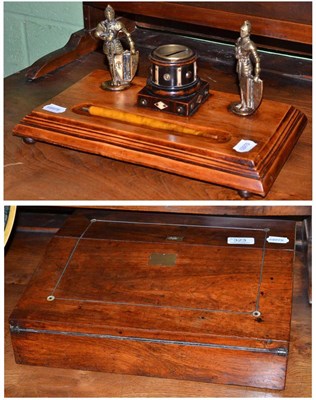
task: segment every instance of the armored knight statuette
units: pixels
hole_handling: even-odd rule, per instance
[[[254,42],[250,39],[251,25],[249,21],[245,21],[241,27],[240,32],[240,36],[237,41],[235,47],[235,53],[237,61],[237,70],[239,81],[241,99],[240,103],[232,103],[229,108],[234,113],[241,116],[247,116],[253,114],[259,107],[262,99],[263,87],[263,82],[259,76],[261,70],[260,67],[260,59]]]
[[[94,35],[104,41],[103,49],[104,53],[107,57],[112,80],[103,82],[101,87],[106,90],[118,91],[123,90],[129,87],[137,69],[139,56],[139,52],[135,50],[135,45],[130,34],[122,22],[115,18],[115,13],[113,8],[109,4],[105,10],[105,14],[106,20],[100,22],[96,28]],[[118,36],[120,32],[125,35],[129,44],[130,50],[124,50]]]

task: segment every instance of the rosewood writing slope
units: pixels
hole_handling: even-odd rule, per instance
[[[10,317],[11,334],[15,357],[18,363],[172,378],[278,389],[284,388],[289,347],[292,292],[292,268],[294,251],[295,221],[245,218],[212,217],[145,213],[87,212],[72,215],[50,243],[45,255],[25,292]]]

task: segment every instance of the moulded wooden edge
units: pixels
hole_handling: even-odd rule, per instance
[[[228,159],[223,156],[217,158],[213,156],[204,156],[190,152],[176,149],[163,145],[148,144],[145,137],[141,140],[133,139],[123,133],[106,133],[90,129],[84,124],[80,126],[75,122],[71,124],[58,123],[54,126],[51,120],[47,122],[41,113],[34,112],[22,119],[20,123],[14,127],[13,134],[26,138],[30,137],[36,140],[104,156],[148,167],[154,168],[200,180],[245,191],[263,196],[266,196],[297,141],[307,122],[306,116],[294,107],[289,107],[287,114],[280,123],[277,132],[273,135],[274,140],[269,151],[262,150],[262,157],[258,156],[252,165],[243,165]]]
[[[279,128],[283,133],[279,136],[277,141],[271,150],[267,154],[267,158],[258,161],[257,167],[259,174],[262,178],[263,186],[265,194],[266,195],[270,189],[294,147],[297,142],[307,123],[307,117],[300,111],[291,106],[285,119],[280,124]],[[285,147],[287,151],[283,151]]]

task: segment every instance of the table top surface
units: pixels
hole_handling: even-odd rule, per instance
[[[187,200],[242,200],[236,190],[125,162],[117,161],[109,158],[38,142],[33,145],[27,145],[19,138],[12,135],[13,128],[22,118],[36,107],[67,88],[92,71],[102,68],[104,64],[104,54],[93,52],[35,81],[27,81],[23,71],[6,78],[5,83],[4,187],[4,200]],[[311,200],[312,185],[311,102],[311,83],[302,79],[294,80],[279,76],[265,83],[265,98],[291,104],[303,112],[308,117],[308,124],[265,199],[270,200]],[[209,81],[213,90],[237,93],[236,76],[219,70],[208,71],[202,68],[200,73],[202,78]],[[142,67],[139,71],[140,76],[146,76],[146,68]],[[250,200],[263,200],[260,196],[253,195]]]

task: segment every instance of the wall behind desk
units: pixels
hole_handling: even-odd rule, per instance
[[[82,2],[12,2],[6,1],[4,5],[4,77],[19,71],[24,68],[29,66],[38,59],[47,54],[65,45],[71,34],[83,28],[83,19]]]

